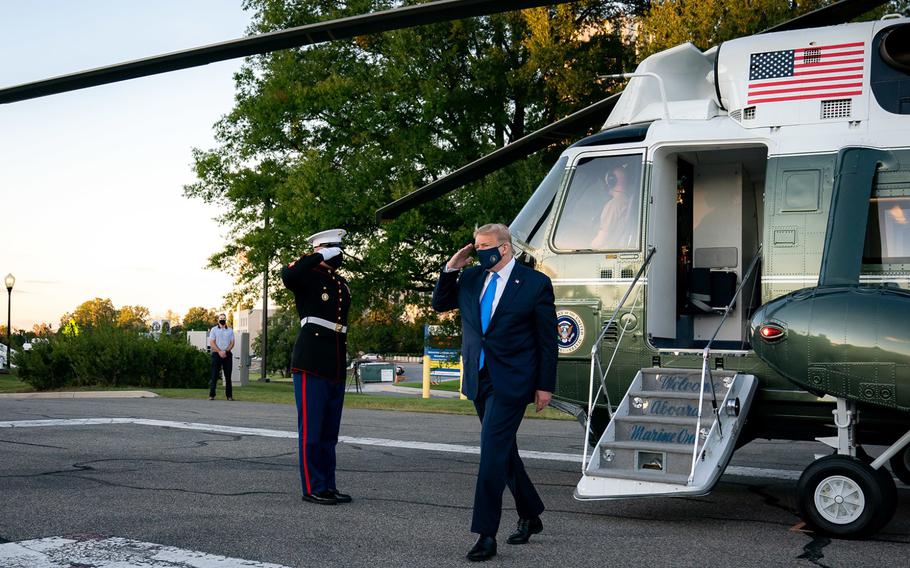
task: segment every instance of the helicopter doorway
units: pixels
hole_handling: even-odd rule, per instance
[[[648,243],[658,249],[648,276],[647,332],[651,345],[657,348],[686,349],[703,349],[720,325],[725,306],[733,300],[737,288],[758,251],[762,234],[763,192],[767,162],[767,147],[760,145],[740,146],[717,149],[666,147],[657,149],[652,158],[650,211],[648,217]],[[721,350],[745,350],[749,348],[748,322],[751,312],[760,305],[760,271],[755,271],[721,327],[712,347]]]

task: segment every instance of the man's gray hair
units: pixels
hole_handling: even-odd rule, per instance
[[[473,236],[476,238],[478,234],[495,234],[500,243],[511,243],[511,236],[509,228],[506,225],[498,223],[490,223],[475,229]]]

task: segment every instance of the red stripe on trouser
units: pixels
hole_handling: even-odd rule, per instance
[[[303,422],[303,432],[300,438],[300,447],[305,481],[308,495],[312,492],[309,475],[307,460],[306,444],[307,436],[307,413],[306,390],[306,374],[304,371],[301,375],[301,403]]]

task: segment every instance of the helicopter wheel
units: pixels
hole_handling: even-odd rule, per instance
[[[889,462],[892,473],[905,484],[910,485],[910,446],[907,446],[901,451],[894,455]]]
[[[816,460],[805,469],[797,484],[797,495],[799,514],[807,524],[819,531],[835,537],[860,538],[875,533],[890,521],[896,509],[897,493],[893,479],[884,468],[876,470],[858,459],[841,455],[832,455]]]

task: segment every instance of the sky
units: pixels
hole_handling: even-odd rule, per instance
[[[159,318],[170,310],[182,315],[192,306],[220,307],[233,282],[228,274],[205,269],[208,257],[222,248],[226,232],[215,220],[224,213],[216,207],[183,197],[183,186],[194,181],[191,149],[214,147],[213,125],[233,107],[233,75],[242,62],[236,60],[0,106],[0,278],[11,272],[17,279],[12,295],[12,327],[30,329],[34,323],[49,322],[56,328],[62,314],[95,297],[110,298],[115,306],[143,305]],[[0,0],[0,88],[73,72],[241,37],[252,17],[241,9],[241,0],[156,0],[152,2],[129,2],[118,0],[45,0],[38,1]],[[7,324],[7,295],[0,287],[0,323]]]

